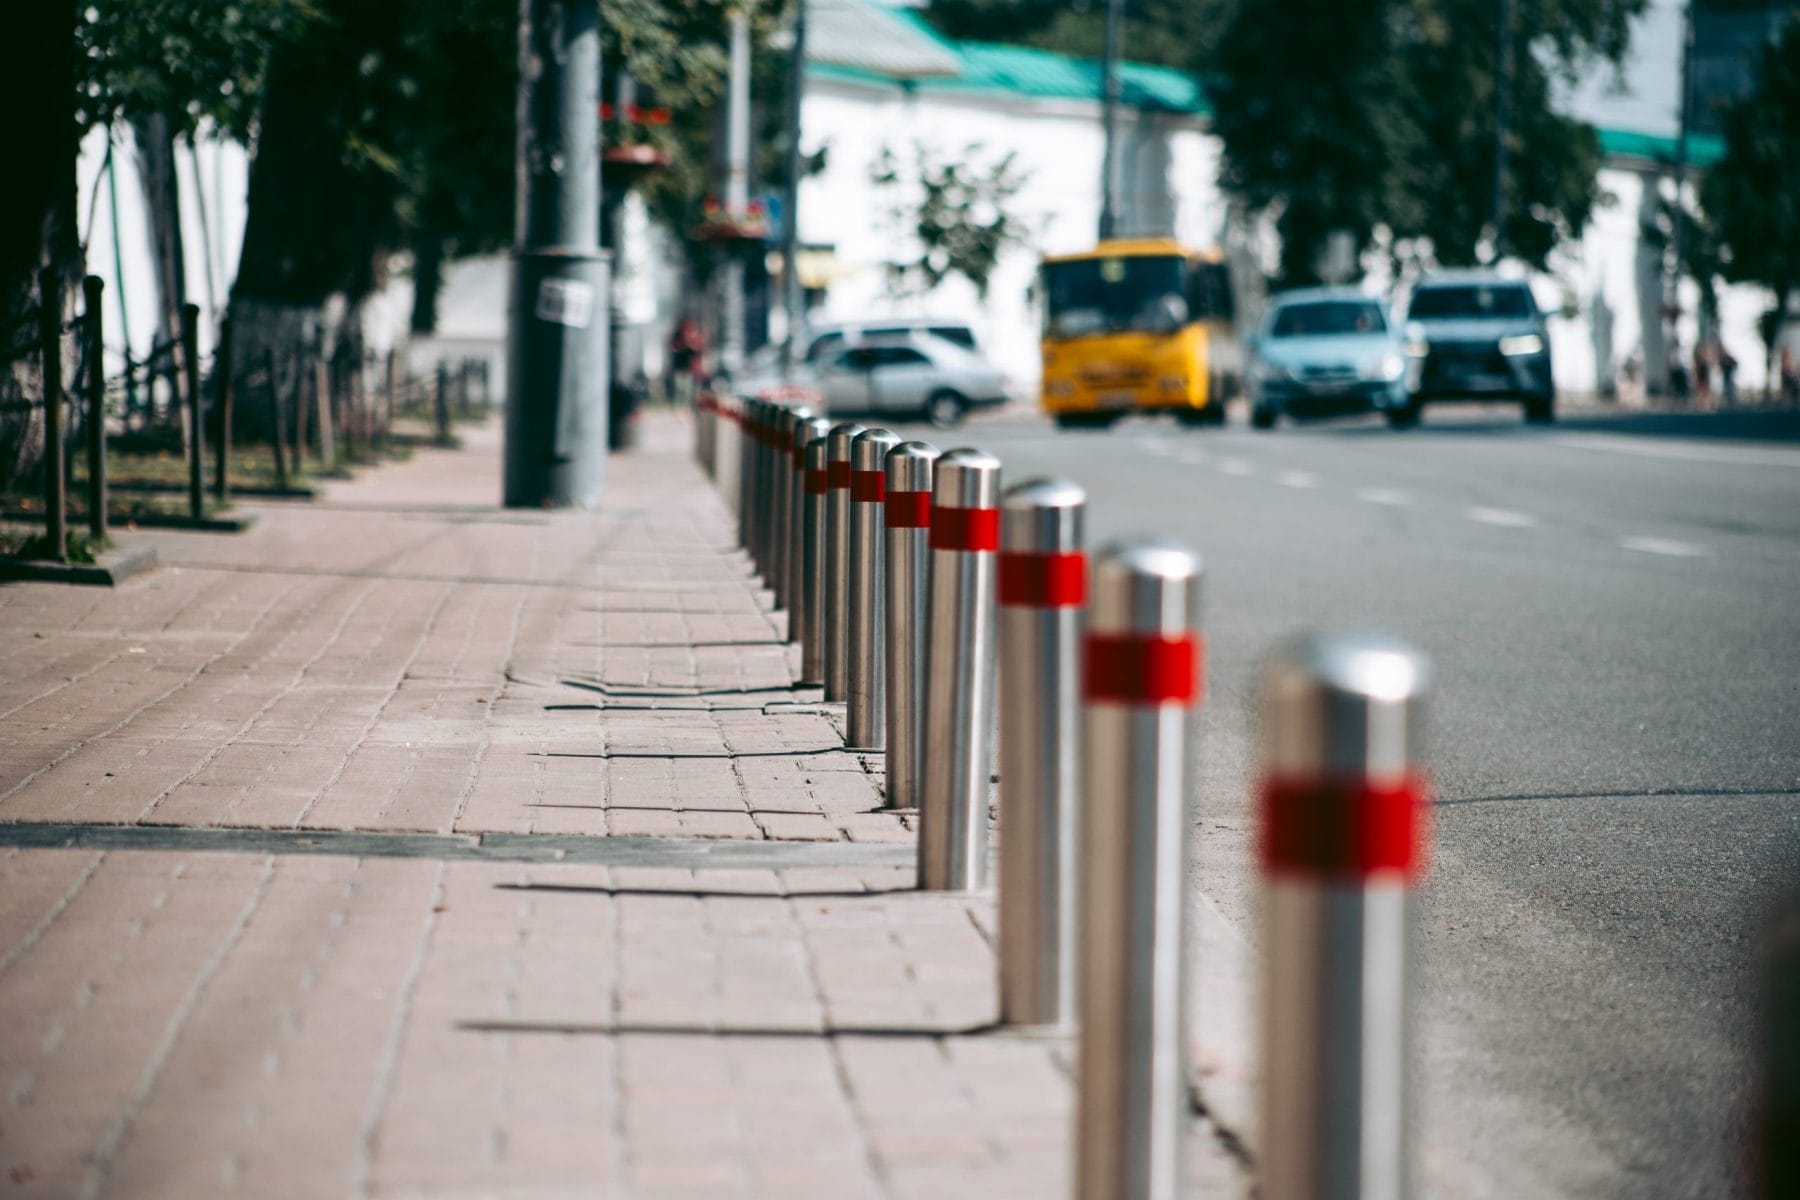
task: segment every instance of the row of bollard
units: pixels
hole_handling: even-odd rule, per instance
[[[947,450],[772,401],[711,395],[696,405],[696,458],[738,512],[741,544],[788,618],[787,637],[801,648],[801,681],[823,685],[825,700],[845,702],[848,747],[885,753],[887,805],[918,811],[918,887],[927,890],[974,890],[988,885],[989,786],[999,728],[999,1006],[1004,1025],[1079,1030],[1074,1194],[1084,1200],[1162,1200],[1179,1195],[1187,1091],[1182,1069],[1188,766],[1203,678],[1200,559],[1182,546],[1152,540],[1114,544],[1087,561],[1084,490],[1065,480],[1032,480],[1001,491],[1001,461],[977,449]],[[1272,1200],[1406,1196],[1405,987],[1408,895],[1422,865],[1426,792],[1414,741],[1425,668],[1409,648],[1380,638],[1304,639],[1281,652],[1265,670],[1261,708],[1263,778],[1258,823],[1266,889],[1263,1196]]]

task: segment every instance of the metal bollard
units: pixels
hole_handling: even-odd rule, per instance
[[[848,643],[849,613],[849,550],[851,491],[851,443],[868,428],[854,421],[834,424],[829,437],[827,458],[826,551],[824,561],[825,594],[823,616],[824,644],[824,700],[847,701],[849,668]]]
[[[751,557],[756,573],[766,580],[768,571],[765,526],[768,504],[767,472],[766,467],[768,404],[763,400],[751,398],[746,401],[746,431],[749,450],[749,470],[748,505],[745,514]]]
[[[718,395],[720,424],[717,430],[721,436],[718,451],[720,489],[733,513],[739,517],[738,544],[743,545],[741,517],[742,489],[742,438],[741,417],[737,397]]]
[[[869,429],[852,440],[849,548],[848,694],[846,718],[846,741],[851,748],[881,750],[885,742],[885,539],[884,516],[885,482],[884,459],[901,440],[886,429]]]
[[[973,890],[986,886],[989,794],[995,700],[995,619],[1001,463],[980,450],[960,449],[943,454],[935,466],[931,519],[925,723],[924,784],[920,799],[919,887],[926,890]]]
[[[1197,619],[1202,567],[1197,556],[1179,545],[1146,540],[1107,547],[1094,561],[1088,631],[1084,637],[1082,778],[1078,995],[1081,1030],[1077,1066],[1076,1195],[1086,1200],[1174,1200],[1181,1192],[1180,1142],[1186,1099],[1182,1068],[1184,835],[1188,824],[1183,773],[1190,746],[1190,710],[1201,693],[1201,648]]]
[[[805,420],[815,414],[811,409],[801,404],[779,410],[771,441],[771,468],[776,501],[771,516],[772,526],[771,535],[775,545],[772,567],[772,582],[778,607],[788,612],[788,641],[794,641],[795,613],[799,606],[792,584],[796,573],[794,569],[798,540],[794,533],[794,511],[802,496],[803,476],[793,469],[795,436]]]
[[[803,585],[805,615],[803,623],[801,683],[823,684],[825,655],[826,557],[828,485],[827,463],[830,423],[821,417],[808,421],[804,454]]]
[[[829,421],[818,424],[822,419],[811,409],[796,410],[808,414],[792,422],[789,437],[790,508],[788,513],[790,553],[788,557],[787,595],[789,600],[788,642],[799,645],[804,643],[808,604],[806,565],[806,487],[805,448],[815,430],[829,431]]]
[[[924,707],[929,587],[931,490],[938,450],[925,442],[909,441],[890,451],[885,460],[884,523],[885,527],[886,653],[886,805],[895,808],[916,808],[919,804],[924,741]]]
[[[1406,952],[1409,893],[1421,870],[1427,817],[1425,777],[1415,764],[1418,710],[1427,674],[1423,660],[1403,643],[1372,635],[1303,638],[1276,656],[1265,671],[1261,700],[1263,755],[1260,836],[1266,882],[1263,987],[1263,1195],[1270,1200],[1396,1200],[1409,1194],[1406,1091]]]
[[[1083,528],[1086,494],[1076,483],[1042,478],[1011,487],[1002,498],[999,570],[999,674],[1001,693],[1010,700],[999,709],[1000,825],[998,947],[1001,1022],[1008,1025],[1062,1026],[1074,1019],[1075,851],[1079,788],[1079,731],[1077,702],[1082,611],[1087,597]]]
[[[1800,896],[1788,895],[1777,901],[1767,919],[1758,964],[1761,988],[1758,1028],[1758,1075],[1749,1142],[1753,1184],[1749,1194],[1756,1200],[1780,1200],[1800,1195],[1800,1087]]]

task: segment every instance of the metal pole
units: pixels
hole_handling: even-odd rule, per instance
[[[276,355],[273,348],[265,348],[264,357],[270,392],[270,401],[273,425],[272,436],[272,449],[276,486],[279,491],[285,492],[288,487],[288,475],[284,445],[285,438],[282,396],[277,369]],[[296,388],[299,381],[296,375]]]
[[[727,85],[725,209],[730,220],[742,220],[748,208],[750,133],[751,38],[748,13],[740,6],[729,14],[729,69]],[[745,322],[744,263],[740,250],[732,246],[722,266],[721,364],[728,373],[735,374],[743,363]]]
[[[87,369],[86,398],[88,469],[88,517],[90,537],[97,543],[107,536],[108,503],[105,420],[106,416],[103,317],[103,279],[90,274],[84,280],[84,335],[86,339],[85,360]]]
[[[747,398],[734,396],[730,400],[737,446],[737,461],[736,484],[739,545],[748,552],[755,570],[755,550],[752,529],[755,511],[755,474],[754,470],[755,428],[753,401]]]
[[[1002,501],[999,571],[999,687],[1007,702],[1000,707],[999,975],[1001,1022],[1012,1025],[1066,1026],[1074,1020],[1075,849],[1079,788],[1079,732],[1077,698],[1080,624],[1087,594],[1083,527],[1087,495],[1079,486],[1065,480],[1039,479],[1009,488]]]
[[[314,414],[318,429],[319,455],[323,470],[334,470],[339,464],[329,374],[329,364],[324,352],[323,334],[321,330],[315,342],[311,363],[312,394]]]
[[[66,508],[62,397],[62,348],[61,344],[62,300],[61,277],[53,267],[40,270],[39,324],[42,386],[45,411],[45,472],[46,528],[50,557],[57,562],[67,562]]]
[[[390,347],[385,356],[384,385],[382,403],[383,409],[379,424],[379,447],[384,453],[390,447],[392,432],[392,422],[397,386],[397,352]]]
[[[180,315],[181,342],[190,435],[189,454],[189,503],[190,517],[197,522],[204,516],[204,444],[203,413],[197,345],[198,305],[184,302]]]
[[[447,364],[441,358],[437,365],[434,398],[435,443],[440,446],[447,446],[451,443]]]
[[[1263,982],[1263,1195],[1270,1200],[1397,1200],[1408,1195],[1406,953],[1409,893],[1423,866],[1427,788],[1416,762],[1418,711],[1427,673],[1422,659],[1403,643],[1370,635],[1305,638],[1281,651],[1264,671],[1261,700],[1263,770],[1260,837],[1266,884]]]
[[[788,587],[790,619],[787,640],[804,648],[810,624],[814,619],[810,605],[810,577],[808,573],[807,549],[808,545],[806,447],[811,438],[829,435],[830,422],[810,410],[801,410],[807,413],[794,422],[790,437],[790,464],[792,503],[788,516],[791,547]]]
[[[803,576],[806,614],[803,625],[801,683],[822,684],[825,678],[827,589],[826,582],[828,481],[827,462],[831,424],[821,417],[808,422],[808,436],[804,452],[805,501],[803,518],[804,546]]]
[[[833,426],[828,440],[827,466],[826,547],[824,562],[825,595],[824,604],[824,699],[829,702],[847,701],[849,689],[849,646],[848,635],[850,616],[849,570],[850,566],[851,444],[867,427],[855,422],[841,422]]]
[[[719,490],[734,514],[739,516],[741,508],[741,431],[735,397],[713,393],[718,421],[714,429],[718,439],[715,448]],[[741,520],[739,530],[739,545],[742,545]]]
[[[1120,29],[1124,0],[1108,0],[1103,40],[1103,153],[1101,173],[1101,208],[1098,233],[1101,240],[1116,237],[1118,222],[1118,149],[1117,116],[1120,103],[1120,86],[1118,65],[1120,54]]]
[[[1173,1200],[1181,1194],[1181,1133],[1186,1101],[1182,1067],[1184,838],[1187,822],[1184,770],[1191,749],[1191,710],[1200,693],[1201,655],[1197,623],[1202,567],[1197,556],[1181,546],[1145,540],[1102,549],[1094,564],[1089,629],[1084,642],[1080,922],[1078,1004],[1082,1023],[1077,1066],[1076,1194],[1086,1200]]]
[[[790,59],[786,125],[786,176],[782,236],[783,288],[787,332],[780,349],[780,363],[783,381],[790,381],[795,354],[804,323],[804,292],[798,272],[799,179],[801,170],[801,134],[807,46],[807,0],[796,0]]]
[[[995,692],[997,551],[999,547],[1000,460],[977,449],[957,449],[942,455],[935,466],[931,518],[926,686],[924,774],[920,805],[919,887],[926,890],[973,890],[986,886],[989,795],[992,762]]]
[[[218,438],[215,447],[215,467],[214,494],[221,505],[227,501],[229,493],[229,461],[232,450],[231,426],[233,413],[232,360],[232,320],[227,316],[219,321],[219,335],[214,358],[214,382],[220,426]]]
[[[1499,17],[1495,93],[1495,128],[1491,218],[1493,229],[1494,262],[1504,257],[1506,240],[1505,229],[1507,202],[1509,111],[1512,87],[1514,42],[1513,31],[1513,0],[1499,0]]]
[[[848,689],[845,736],[849,747],[877,751],[885,746],[885,536],[884,517],[885,457],[901,440],[887,429],[871,429],[854,438],[851,449],[849,556]]]
[[[885,460],[884,508],[886,612],[886,805],[893,808],[918,808],[924,749],[924,709],[930,562],[930,513],[934,468],[940,452],[926,442],[908,441],[892,450]]]
[[[783,408],[775,428],[772,459],[777,501],[773,514],[774,534],[777,549],[774,565],[774,579],[778,606],[788,612],[788,641],[795,642],[800,602],[794,585],[799,544],[795,514],[803,493],[802,460],[795,455],[796,440],[805,420],[815,415],[812,409],[803,405]]]
[[[597,0],[519,0],[520,22],[516,173],[519,180],[509,341],[503,498],[507,507],[596,506],[600,500],[609,445],[607,367],[609,317],[608,260],[599,244],[601,67]]]

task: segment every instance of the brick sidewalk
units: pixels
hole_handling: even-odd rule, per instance
[[[151,534],[163,567],[114,591],[15,584],[0,591],[0,1190],[17,1196],[1048,1197],[1066,1195],[1071,1043],[993,1032],[992,898],[913,894],[908,816],[881,809],[881,758],[844,752],[840,709],[795,683],[797,662],[733,543],[729,514],[686,459],[686,426],[653,413],[641,451],[614,459],[604,515],[500,510],[498,428],[470,430],[460,451],[427,450],[304,505],[265,504],[247,535]],[[1198,1117],[1190,1144],[1197,1190],[1244,1196],[1246,1177]]]

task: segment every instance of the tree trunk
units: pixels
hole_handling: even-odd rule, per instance
[[[413,336],[429,336],[435,332],[438,315],[438,301],[442,283],[443,243],[441,239],[423,236],[415,241],[413,253],[414,263],[414,291],[410,327]]]
[[[346,145],[361,119],[369,88],[359,72],[366,53],[397,37],[398,5],[369,5],[360,0],[323,0],[323,15],[296,40],[279,45],[271,58],[249,182],[246,225],[230,309],[241,362],[260,362],[265,348],[289,357],[313,328],[326,324],[327,305],[335,296],[344,299],[346,314],[380,281],[380,250],[391,232],[393,185],[379,173],[350,166]],[[239,418],[260,430],[268,426],[267,412],[239,412]]]
[[[62,274],[64,296],[78,293],[81,266],[75,178],[78,130],[75,123],[74,36],[77,9],[74,0],[37,0],[7,13],[7,36],[0,39],[0,110],[8,114],[11,162],[21,165],[8,176],[7,219],[0,221],[0,329],[5,330],[0,352],[35,340],[35,326],[25,321],[39,300],[38,270],[47,265]],[[43,449],[42,384],[38,356],[30,354],[0,366],[0,487],[31,482],[41,469]],[[71,360],[64,375],[73,379]]]
[[[175,342],[180,336],[181,306],[187,302],[184,253],[180,214],[180,197],[171,120],[164,114],[157,113],[134,119],[131,123],[138,159],[138,176],[145,204],[146,224],[152,258],[157,320],[155,339],[159,342]],[[168,356],[166,373],[167,392],[172,404],[180,392],[178,372],[184,368],[176,356]]]

